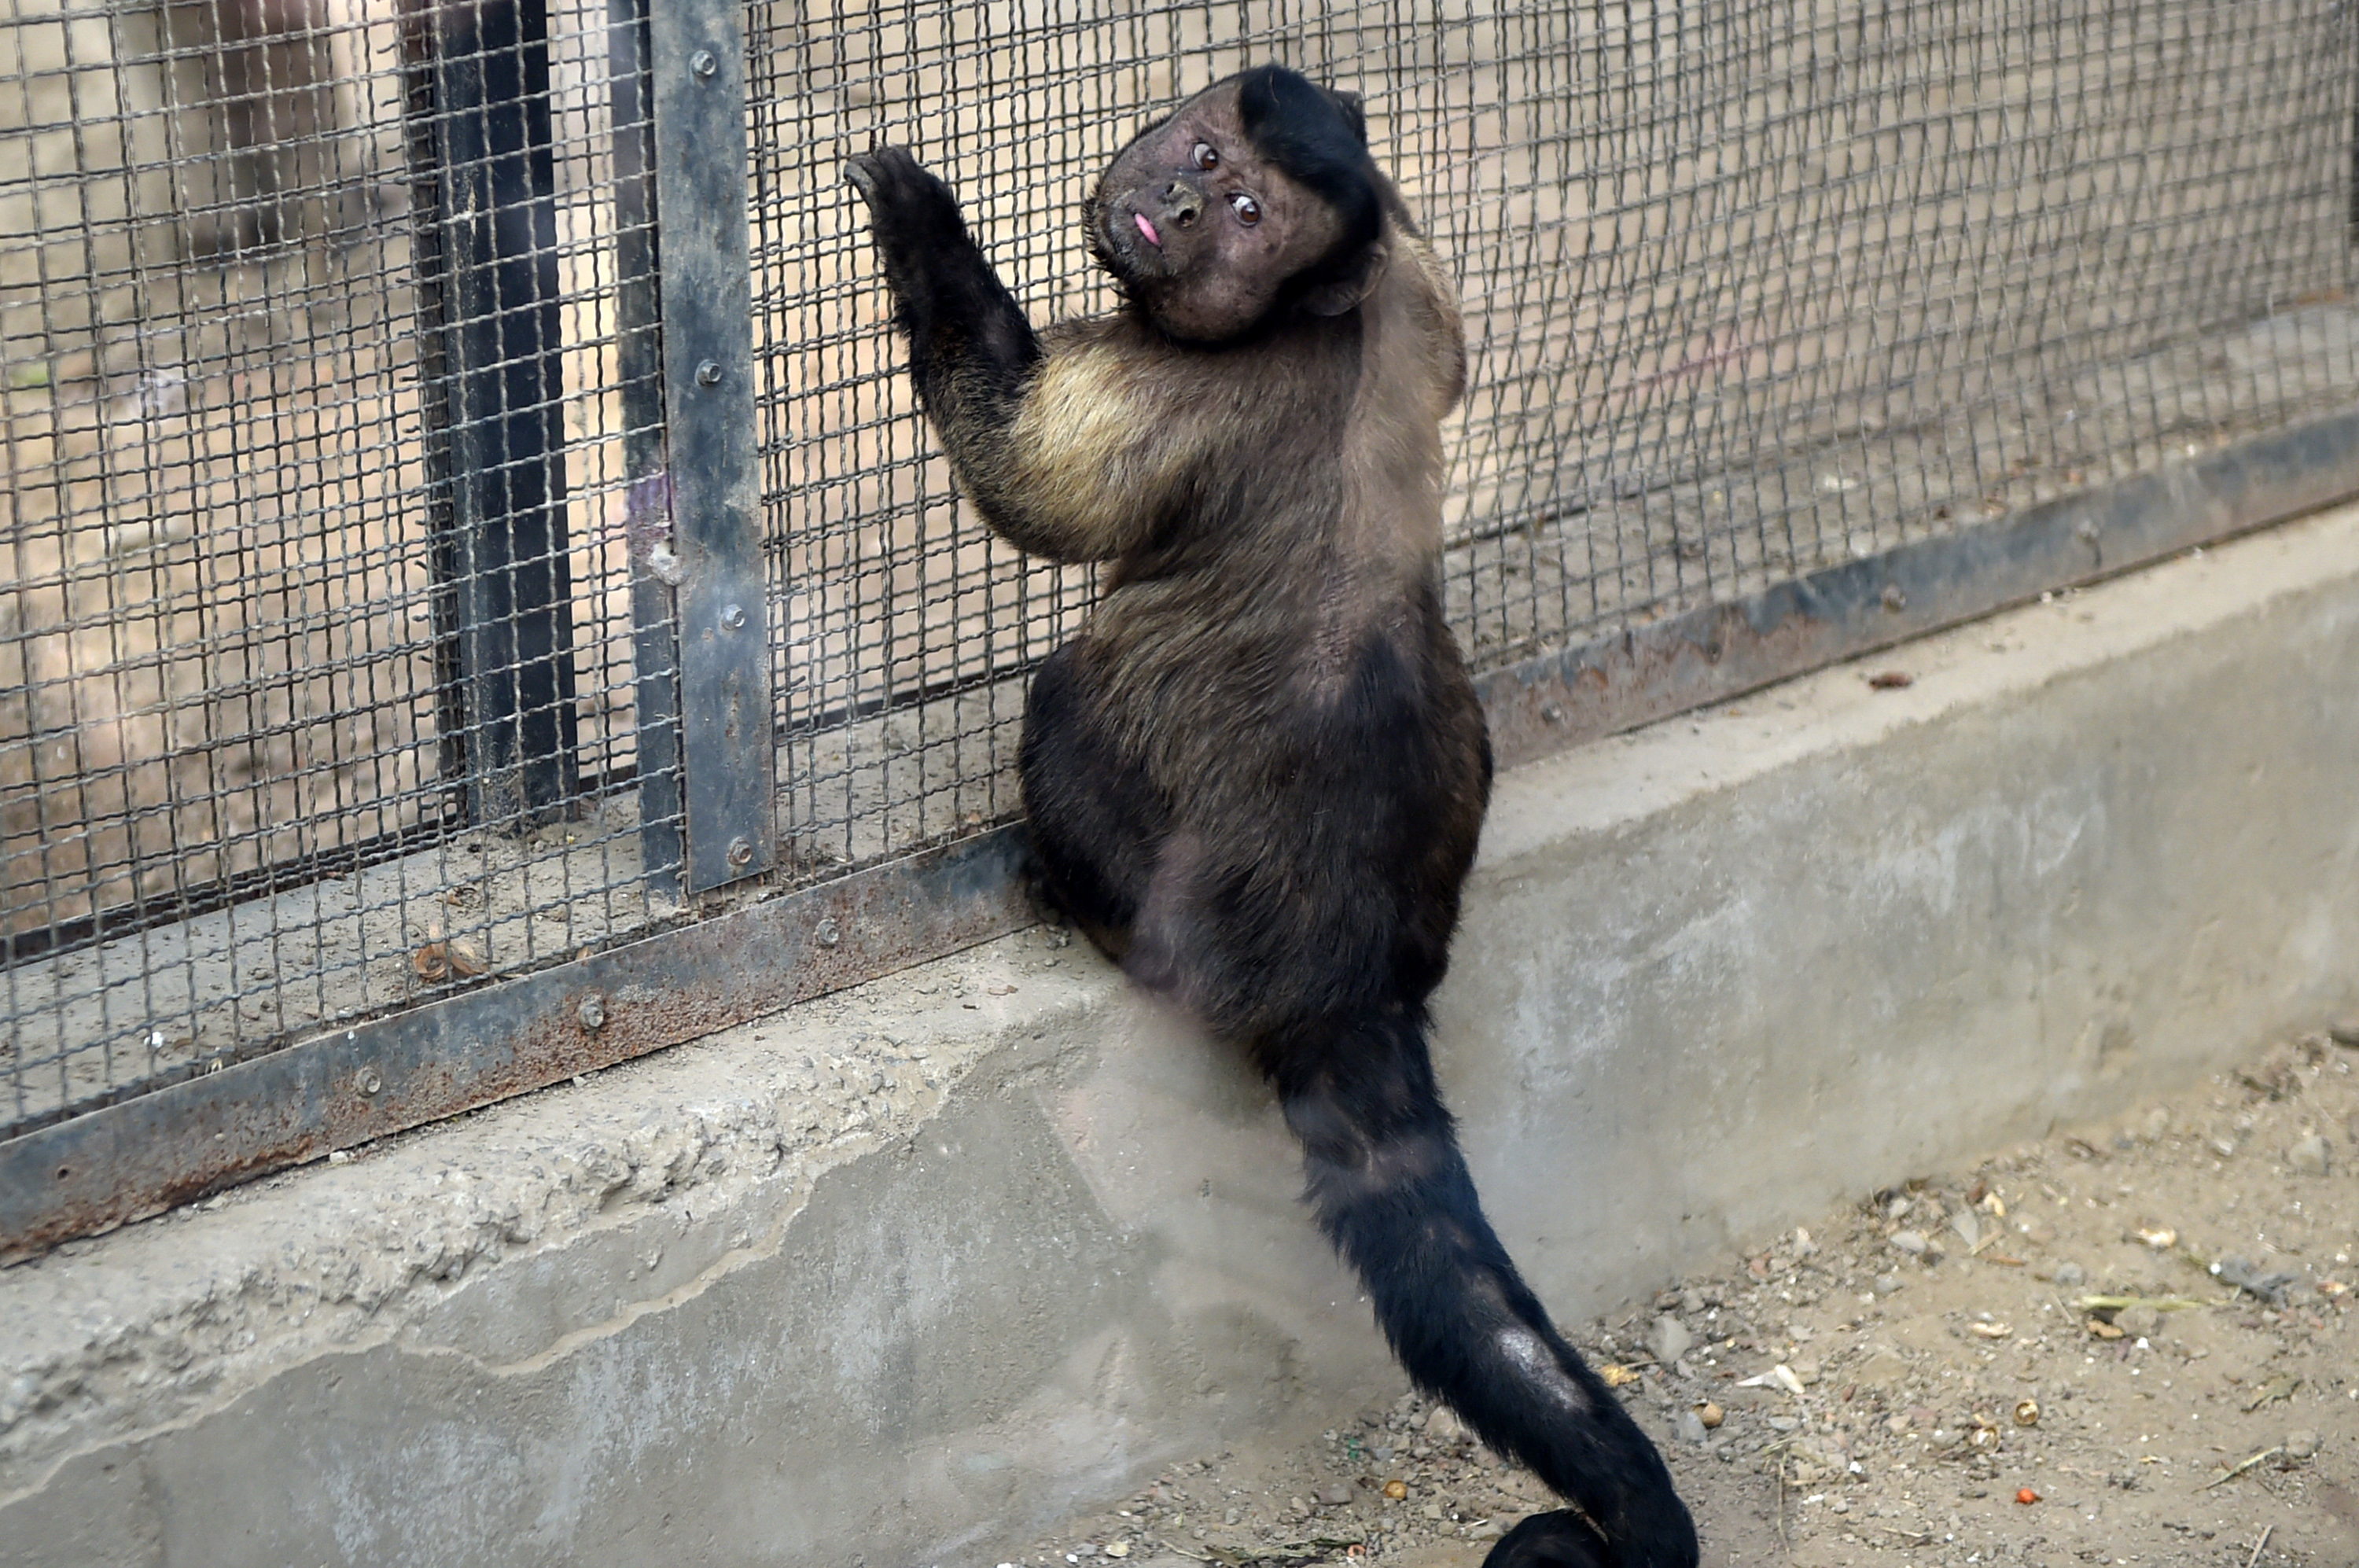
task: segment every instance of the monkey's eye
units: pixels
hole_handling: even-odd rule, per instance
[[[1219,156],[1216,150],[1208,144],[1200,141],[1194,144],[1191,153],[1191,159],[1200,169],[1208,170],[1214,169],[1219,164]]]
[[[1262,214],[1258,204],[1255,198],[1244,192],[1235,192],[1228,199],[1239,222],[1248,226],[1257,223]]]

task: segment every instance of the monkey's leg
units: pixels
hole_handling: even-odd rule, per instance
[[[1092,702],[1076,648],[1068,644],[1044,660],[1034,679],[1027,703],[1018,768],[1040,890],[1112,959],[1121,963],[1128,953],[1132,929],[1150,887],[1168,822],[1165,807],[1141,768],[1120,749]]]
[[[1261,1044],[1289,1126],[1304,1147],[1308,1193],[1322,1228],[1366,1284],[1381,1327],[1415,1383],[1448,1401],[1493,1448],[1517,1457],[1581,1509],[1533,1516],[1494,1548],[1485,1568],[1530,1568],[1552,1563],[1585,1568],[1695,1568],[1699,1552],[1691,1522],[1657,1450],[1617,1399],[1559,1334],[1486,1221],[1431,1071],[1421,1009],[1392,1007],[1299,1025]]]

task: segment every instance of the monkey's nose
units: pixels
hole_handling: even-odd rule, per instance
[[[1184,182],[1176,182],[1166,191],[1164,201],[1167,212],[1171,219],[1182,227],[1190,225],[1200,216],[1203,207],[1203,200],[1201,194]]]

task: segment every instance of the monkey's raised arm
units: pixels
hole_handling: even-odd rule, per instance
[[[969,234],[951,192],[905,149],[889,147],[851,159],[845,176],[869,205],[874,235],[899,324],[910,342],[910,371],[922,402],[978,508],[996,531],[1027,552],[1066,561],[1109,560],[1142,541],[1153,519],[1146,507],[1124,502],[1145,494],[1159,442],[1153,423],[1106,372],[1112,365],[1082,342],[1047,350]]]

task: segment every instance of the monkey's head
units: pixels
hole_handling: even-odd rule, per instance
[[[1355,308],[1383,275],[1382,200],[1357,96],[1327,92],[1289,70],[1266,65],[1218,82],[1137,136],[1108,166],[1087,206],[1090,245],[1137,309],[1174,339],[1211,343],[1243,337],[1290,310],[1333,317]]]

